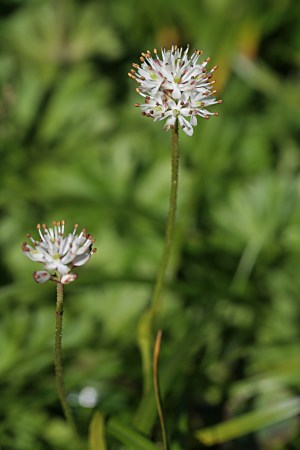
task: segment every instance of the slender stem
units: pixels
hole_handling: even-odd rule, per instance
[[[159,330],[156,338],[154,350],[153,361],[153,379],[155,395],[157,409],[160,422],[161,429],[163,442],[163,446],[164,450],[169,450],[169,444],[166,427],[164,419],[163,409],[161,397],[159,380],[158,369],[158,361],[159,357],[162,332],[163,331]]]
[[[135,426],[142,431],[146,431],[148,420],[148,413],[144,406],[147,404],[149,396],[153,396],[152,369],[152,362],[153,324],[155,316],[161,304],[161,295],[164,284],[166,272],[173,242],[175,220],[176,214],[179,171],[179,143],[178,120],[176,120],[172,133],[171,175],[171,182],[168,211],[167,215],[166,230],[164,246],[150,304],[146,311],[141,316],[138,327],[138,342],[141,354],[144,380],[143,391],[143,396],[138,408],[135,420]]]
[[[171,251],[173,239],[177,205],[177,201],[179,166],[179,143],[178,120],[176,120],[172,133],[172,144],[171,167],[171,184],[169,200],[169,204],[166,227],[165,243],[156,280],[151,303],[153,315],[160,305],[161,292],[164,284],[166,272]]]
[[[57,282],[57,291],[56,314],[55,343],[55,356],[54,360],[55,364],[55,371],[56,385],[59,398],[65,417],[71,428],[75,438],[78,444],[78,448],[82,449],[80,438],[76,426],[73,415],[69,406],[67,402],[66,395],[63,378],[62,353],[62,336],[63,314],[63,304],[64,288],[63,284]]]

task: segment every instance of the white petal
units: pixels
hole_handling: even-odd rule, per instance
[[[193,128],[191,124],[182,116],[179,116],[179,122],[183,130],[188,136],[192,136],[193,134]]]
[[[44,262],[45,260],[45,258],[43,252],[38,251],[34,249],[33,249],[29,251],[23,251],[23,254],[29,258],[31,260],[37,262]],[[29,245],[28,248],[30,247]]]
[[[57,264],[57,268],[56,269],[59,274],[64,275],[70,272],[71,269],[67,266],[69,265],[62,264],[60,260]]]
[[[192,115],[190,121],[190,122],[192,126],[196,126],[197,124],[197,117],[196,115]]]
[[[73,264],[75,266],[80,266],[84,265],[90,258],[91,256],[91,252],[89,249],[87,253],[78,256],[74,259]]]
[[[164,131],[168,131],[170,128],[170,127],[174,126],[176,118],[173,116],[172,116],[168,118],[166,122],[164,127]]]
[[[37,271],[33,273],[33,277],[36,282],[39,283],[43,283],[48,281],[51,277],[51,275],[46,271]]]
[[[48,262],[45,265],[45,269],[47,269],[49,271],[57,270],[58,265],[57,262],[58,261],[52,260]]]
[[[182,94],[177,84],[174,84],[173,87],[172,97],[175,99],[180,99],[182,95]]]
[[[73,273],[67,273],[69,274],[62,275],[60,279],[60,283],[64,284],[68,284],[76,280],[78,276],[77,274]]]
[[[70,249],[65,255],[62,259],[61,257],[61,263],[65,265],[66,265],[72,262],[75,257],[75,252],[74,254],[73,249]]]

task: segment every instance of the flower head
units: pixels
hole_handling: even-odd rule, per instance
[[[65,234],[65,221],[53,221],[53,228],[48,228],[44,223],[43,225],[37,224],[40,240],[36,241],[29,233],[27,236],[33,245],[29,245],[27,242],[23,242],[22,249],[23,254],[33,261],[44,264],[44,270],[34,272],[33,275],[35,281],[39,283],[44,283],[50,279],[63,284],[67,284],[73,281],[77,278],[77,274],[70,273],[73,267],[81,266],[85,264],[96,250],[91,248],[95,241],[90,234],[86,234],[85,228],[77,235],[78,224],[76,224],[72,233]]]
[[[144,104],[135,103],[135,106],[140,107],[143,115],[153,118],[154,121],[166,119],[165,130],[173,128],[177,118],[184,132],[190,136],[193,134],[193,128],[197,123],[197,116],[207,119],[212,115],[218,116],[218,112],[210,112],[206,108],[214,104],[223,102],[217,99],[213,96],[218,92],[212,88],[215,82],[211,80],[213,74],[217,69],[216,65],[208,72],[206,67],[211,58],[208,58],[202,62],[197,62],[203,51],[195,50],[191,56],[189,56],[189,45],[184,52],[183,49],[173,45],[171,50],[162,49],[160,58],[155,48],[153,57],[149,50],[145,53],[140,54],[141,65],[133,63],[133,68],[128,75],[136,81],[140,86],[135,90],[146,100]]]

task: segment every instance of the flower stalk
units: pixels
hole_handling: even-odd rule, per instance
[[[166,272],[171,252],[174,234],[174,228],[176,215],[178,190],[179,172],[179,139],[178,120],[176,120],[172,131],[172,142],[171,165],[171,184],[170,191],[168,212],[166,226],[166,230],[164,248],[160,263],[159,269],[157,275],[153,294],[151,302],[153,316],[157,310],[160,305],[161,294],[165,279]]]
[[[62,350],[62,337],[63,319],[63,315],[64,285],[59,282],[56,283],[57,289],[56,314],[55,339],[55,352],[54,356],[56,385],[57,391],[62,408],[66,419],[71,429],[76,442],[77,440],[78,448],[80,449],[82,448],[81,441],[77,429],[73,415],[67,401],[65,388],[63,378]]]
[[[178,187],[179,177],[179,133],[178,120],[176,120],[172,130],[171,170],[171,181],[168,210],[166,224],[164,247],[160,262],[159,268],[157,273],[151,301],[149,306],[140,319],[138,329],[138,341],[141,354],[144,380],[143,393],[143,397],[139,406],[135,421],[136,426],[142,431],[145,431],[145,425],[147,421],[144,405],[147,400],[148,396],[152,394],[153,385],[152,380],[152,352],[153,330],[155,317],[161,305],[162,291],[164,285],[168,263],[170,258],[174,235],[175,222],[177,206]]]

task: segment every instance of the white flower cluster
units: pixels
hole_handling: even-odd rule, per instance
[[[29,234],[27,236],[31,241],[33,245],[29,245],[27,242],[23,242],[22,249],[23,254],[33,261],[44,264],[44,270],[34,272],[33,276],[35,281],[39,283],[44,283],[50,279],[63,284],[67,284],[73,281],[77,278],[77,274],[70,273],[73,267],[81,266],[85,264],[96,250],[91,248],[95,241],[88,233],[87,235],[84,227],[81,232],[77,234],[78,225],[76,224],[72,233],[65,234],[64,228],[65,226],[65,220],[61,221],[53,222],[53,228],[48,228],[44,223],[42,226],[38,223],[37,227],[39,234],[41,240],[37,241]]]
[[[206,66],[210,59],[208,58],[202,62],[198,62],[199,57],[202,55],[202,51],[196,50],[189,57],[189,46],[184,50],[176,46],[172,46],[171,50],[161,49],[161,59],[155,48],[153,57],[149,50],[145,53],[140,54],[141,65],[133,63],[133,68],[128,75],[135,80],[139,85],[137,92],[146,99],[143,105],[137,103],[136,106],[141,108],[142,114],[155,120],[166,120],[164,129],[167,130],[174,127],[177,118],[180,125],[185,133],[190,136],[193,134],[193,127],[197,125],[197,116],[207,119],[212,115],[218,116],[218,112],[210,112],[206,108],[212,105],[223,102],[213,96],[218,92],[212,88],[214,81],[211,80],[213,73],[217,68],[215,65],[210,71],[207,71]]]

